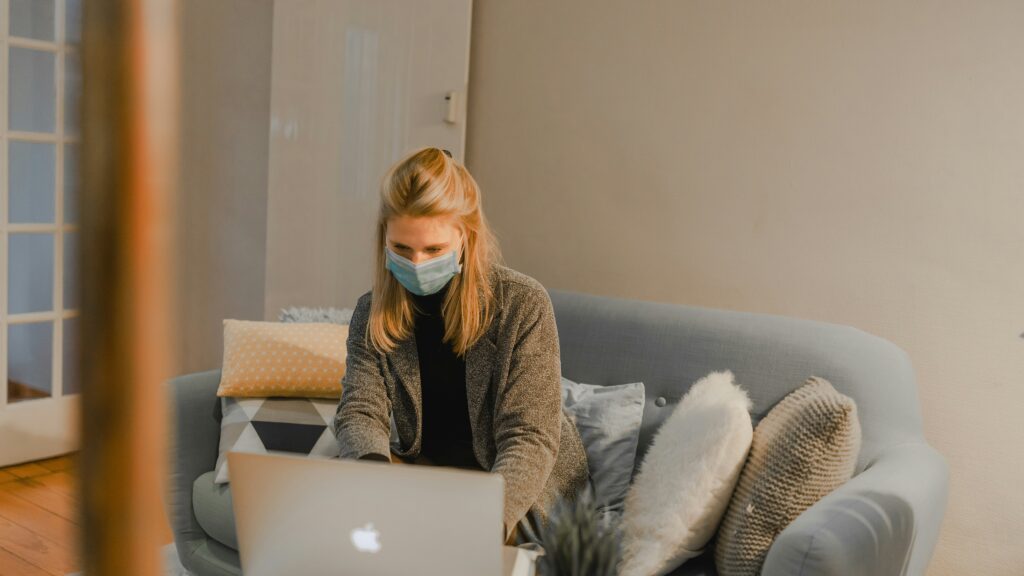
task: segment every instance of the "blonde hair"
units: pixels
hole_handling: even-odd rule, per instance
[[[391,351],[398,342],[412,335],[414,319],[412,298],[386,267],[386,227],[389,219],[402,216],[438,216],[452,218],[464,241],[461,272],[453,277],[442,306],[445,327],[443,341],[451,343],[456,354],[461,357],[485,332],[495,315],[495,298],[488,278],[493,265],[503,263],[499,249],[482,210],[479,187],[466,168],[437,148],[425,147],[417,150],[396,163],[388,170],[381,184],[381,200],[377,227],[376,264],[367,334],[374,348],[383,352]]]

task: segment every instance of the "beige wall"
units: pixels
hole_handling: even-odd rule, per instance
[[[478,180],[509,264],[553,288],[803,317],[853,325],[891,340],[909,352],[917,370],[928,438],[951,462],[951,502],[929,574],[1019,575],[1024,562],[1024,498],[1015,483],[1024,477],[1024,428],[1020,414],[1024,395],[1024,131],[1024,2],[939,2],[927,4],[872,2],[745,2],[477,0],[474,9],[466,163]]]
[[[182,4],[182,128],[180,216],[178,278],[180,349],[177,374],[220,367],[222,346],[222,322],[223,318],[262,319],[266,254],[267,180],[272,16],[273,0],[185,0]]]
[[[269,151],[264,319],[276,321],[282,308],[299,306],[351,308],[372,285],[380,181],[389,166],[414,148],[429,145],[447,148],[461,159],[465,140],[465,107],[458,107],[456,124],[443,121],[444,96],[449,90],[465,95],[468,83],[471,0],[344,0],[278,0],[274,9]]]

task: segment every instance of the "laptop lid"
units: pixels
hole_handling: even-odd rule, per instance
[[[503,480],[500,475],[479,471],[416,465],[394,465],[378,462],[313,458],[285,453],[227,453],[241,565],[244,576],[319,575],[397,576],[438,574],[483,576],[502,574],[503,516]]]

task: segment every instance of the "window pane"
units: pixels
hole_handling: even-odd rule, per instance
[[[64,95],[65,115],[65,132],[70,135],[76,135],[79,131],[79,101],[81,90],[81,61],[78,54],[67,53],[65,60],[65,91]]]
[[[78,282],[78,234],[75,232],[69,232],[64,234],[64,284],[63,293],[64,309],[76,309],[80,306],[77,282]]]
[[[52,392],[52,347],[53,325],[52,321],[42,323],[16,324],[8,326],[8,402],[13,402],[42,397],[49,397]]]
[[[11,233],[9,237],[9,258],[8,281],[9,295],[8,308],[9,314],[46,311],[51,311],[53,306],[54,258],[54,234],[22,233]]]
[[[65,30],[66,42],[70,44],[75,44],[80,43],[81,35],[81,0],[66,0],[66,15]]]
[[[10,35],[53,42],[55,38],[55,19],[54,0],[10,0]]]
[[[64,150],[64,181],[63,185],[64,195],[64,223],[76,223],[78,220],[78,208],[79,148],[78,144],[66,144]]]
[[[78,330],[79,328],[78,317],[63,319],[63,370],[62,383],[63,395],[80,393],[80,381],[78,359]]]
[[[9,221],[13,223],[53,223],[55,207],[55,148],[53,144],[9,141]]]
[[[9,130],[53,133],[55,128],[55,55],[52,53],[17,47],[11,47],[9,65]]]

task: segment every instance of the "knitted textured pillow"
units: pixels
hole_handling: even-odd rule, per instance
[[[840,393],[825,379],[813,376],[773,407],[755,429],[749,454],[724,519],[719,529],[715,549],[716,569],[721,576],[756,576],[776,536],[804,511],[852,477],[861,443],[861,431],[854,400]]]
[[[696,382],[659,427],[626,498],[622,524],[622,560],[617,573],[621,576],[646,576],[669,573],[689,559],[700,555],[715,533],[729,502],[752,442],[753,429],[749,412],[752,406],[747,392],[735,384],[732,371],[712,372]]]
[[[223,323],[223,360],[221,378],[217,393],[221,397],[307,397],[339,399],[341,395],[341,383],[346,369],[348,326],[331,323],[288,323],[249,321],[226,319]]]

